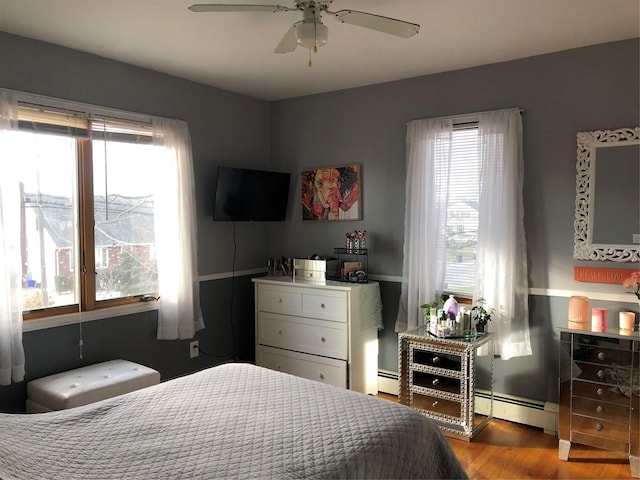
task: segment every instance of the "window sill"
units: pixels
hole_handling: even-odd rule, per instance
[[[67,314],[49,317],[27,320],[23,322],[23,332],[27,332],[45,329],[91,321],[139,313],[148,311],[157,310],[157,302],[142,302],[79,313]]]

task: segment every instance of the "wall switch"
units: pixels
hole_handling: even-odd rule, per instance
[[[194,358],[199,356],[199,342],[200,341],[196,340],[190,342],[190,358]]]
[[[633,243],[636,244],[640,244],[640,234],[634,234],[632,235]]]

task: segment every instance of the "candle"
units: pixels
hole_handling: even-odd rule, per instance
[[[588,330],[590,325],[589,310],[589,301],[587,297],[583,296],[572,296],[569,301],[568,318],[569,321],[568,326],[575,329]]]
[[[634,330],[635,318],[635,312],[619,312],[619,329],[631,332]]]
[[[608,328],[608,313],[607,309],[603,308],[598,308],[594,307],[592,310],[592,331],[597,332],[606,332]]]

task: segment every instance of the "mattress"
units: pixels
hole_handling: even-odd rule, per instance
[[[426,417],[403,405],[248,364],[226,364],[99,402],[66,410],[34,414],[0,414],[0,476],[3,480],[72,479],[127,479],[308,478],[466,478],[465,473],[438,428]]]

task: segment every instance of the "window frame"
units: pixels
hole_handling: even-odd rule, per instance
[[[50,127],[48,132],[53,134],[57,131],[68,130],[67,124],[55,120],[65,115],[79,117],[85,121],[71,128],[77,133],[68,136],[74,137],[76,145],[77,189],[78,203],[76,207],[78,218],[77,236],[78,252],[73,256],[75,268],[74,277],[78,292],[75,304],[25,310],[22,314],[24,321],[48,318],[71,314],[78,314],[145,302],[150,298],[158,298],[158,291],[109,299],[96,300],[96,285],[97,269],[95,263],[95,247],[93,193],[93,154],[92,142],[100,137],[99,129],[94,136],[94,125],[97,120],[112,125],[117,136],[128,135],[121,130],[129,128],[132,135],[137,138],[144,137],[153,138],[151,118],[147,116],[37,96],[18,94],[18,122],[36,123],[40,126]],[[25,125],[18,130],[30,130]]]

